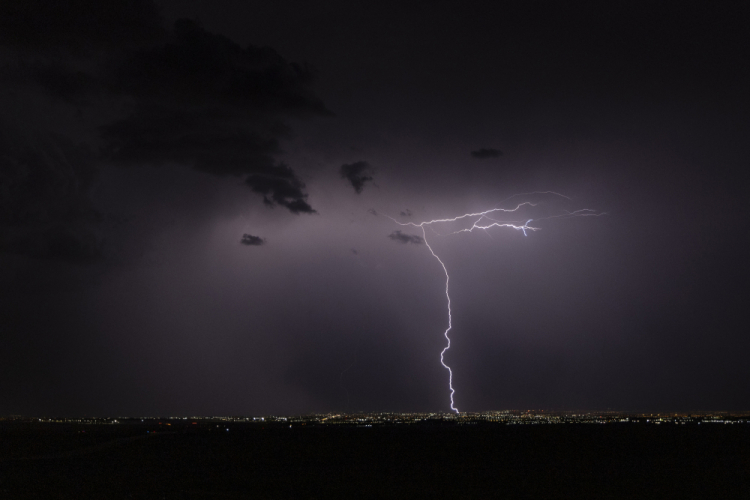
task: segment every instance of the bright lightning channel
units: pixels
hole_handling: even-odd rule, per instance
[[[424,242],[430,252],[441,265],[445,275],[445,292],[447,301],[448,325],[444,333],[447,343],[441,352],[440,359],[442,366],[447,369],[449,374],[450,406],[451,410],[460,413],[454,402],[455,389],[452,384],[453,374],[451,367],[445,363],[444,355],[451,348],[451,340],[448,334],[452,328],[452,320],[451,301],[449,293],[449,287],[450,277],[446,266],[429,243],[425,227],[429,227],[435,232],[432,224],[455,222],[464,219],[477,217],[470,227],[447,233],[449,235],[467,232],[472,232],[477,229],[486,231],[495,227],[504,227],[522,231],[524,235],[528,236],[527,231],[537,231],[541,229],[528,225],[533,221],[550,219],[607,215],[603,212],[599,212],[589,209],[580,209],[572,212],[566,211],[555,215],[529,219],[524,223],[517,221],[501,221],[489,216],[497,212],[506,213],[516,212],[525,207],[535,207],[538,203],[522,202],[511,208],[495,208],[481,212],[469,213],[450,218],[436,219],[419,223],[411,222],[401,222],[387,215],[389,219],[402,226],[411,226],[421,228]],[[551,191],[516,194],[500,202],[501,203],[520,196],[539,194],[548,194],[571,200],[567,196]]]

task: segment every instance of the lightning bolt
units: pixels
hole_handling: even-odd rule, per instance
[[[451,301],[449,293],[449,284],[450,278],[446,266],[434,251],[427,240],[425,226],[421,225],[424,241],[431,253],[438,261],[441,265],[444,271],[446,277],[445,288],[445,292],[447,300],[448,320],[448,326],[444,333],[447,343],[446,347],[441,351],[440,360],[442,365],[448,370],[449,374],[450,404],[451,409],[457,413],[460,411],[454,406],[454,398],[455,390],[452,384],[453,373],[449,365],[446,364],[444,360],[444,355],[446,351],[450,349],[451,343],[448,333],[451,330],[452,326]]]
[[[420,222],[401,222],[387,215],[389,219],[402,226],[411,226],[421,228],[423,240],[433,257],[440,263],[445,275],[445,293],[447,301],[448,325],[444,333],[447,343],[441,352],[440,357],[441,364],[449,373],[450,409],[458,414],[460,413],[454,402],[455,390],[453,386],[453,373],[451,367],[445,363],[444,355],[451,348],[451,341],[449,334],[452,328],[452,321],[451,300],[449,292],[450,277],[446,266],[431,246],[427,238],[426,226],[430,228],[436,234],[440,236],[434,228],[434,224],[454,222],[466,219],[475,219],[470,227],[450,232],[445,235],[452,235],[479,230],[487,231],[492,228],[509,228],[522,231],[524,236],[528,236],[527,230],[534,232],[541,229],[537,227],[529,226],[530,222],[551,219],[607,215],[605,212],[600,212],[590,209],[581,209],[573,211],[564,211],[559,214],[520,221],[502,221],[490,216],[498,212],[503,213],[514,213],[525,207],[536,207],[538,203],[526,201],[517,204],[512,208],[495,208],[480,212],[469,213],[453,217]],[[571,198],[553,191],[543,191],[517,194],[503,200],[498,205],[516,197],[542,194],[555,196],[571,200]]]

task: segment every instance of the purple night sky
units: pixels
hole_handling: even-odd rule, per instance
[[[450,271],[453,326],[447,361],[453,369],[456,405],[466,411],[501,409],[748,410],[750,385],[745,371],[748,348],[747,141],[750,131],[750,45],[745,34],[749,7],[692,7],[683,3],[564,4],[479,2],[197,1],[44,2],[11,1],[0,7],[0,339],[0,414],[110,415],[255,414],[342,411],[449,411],[447,371],[439,364],[447,320],[443,270],[422,242],[405,237],[422,232],[390,221],[418,222],[487,210],[515,194],[550,190],[569,196],[531,195],[505,202],[536,201],[521,220],[588,207],[607,216],[542,220],[530,234],[504,228],[453,235],[427,230],[428,241]]]

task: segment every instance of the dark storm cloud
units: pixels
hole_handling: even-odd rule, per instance
[[[373,169],[366,161],[359,161],[349,164],[343,164],[340,169],[340,173],[341,177],[347,179],[351,184],[357,193],[361,193],[366,183],[373,181],[372,173]]]
[[[291,115],[330,114],[321,101],[314,96],[308,87],[313,78],[312,70],[307,66],[290,63],[269,47],[248,46],[244,49],[228,38],[210,33],[190,20],[178,20],[169,39],[164,45],[140,49],[129,55],[115,69],[110,82],[115,90],[138,98],[150,103],[167,101],[173,104],[203,106],[230,116],[237,114],[254,118],[264,114],[286,113]]]
[[[502,156],[502,151],[492,148],[482,148],[477,150],[469,152],[473,158],[481,159],[496,158]]]
[[[368,213],[369,213],[374,216],[377,216],[378,214],[376,210],[371,208],[369,210],[368,208]]]
[[[316,213],[308,202],[304,184],[293,169],[275,159],[282,152],[278,142],[289,135],[288,118],[331,114],[309,88],[314,74],[308,66],[288,62],[270,47],[240,46],[225,37],[212,34],[190,21],[177,21],[173,30],[166,29],[154,3],[148,0],[48,2],[11,1],[0,5],[0,45],[4,70],[0,84],[7,97],[20,89],[37,108],[51,102],[72,105],[83,130],[94,130],[98,133],[74,132],[43,117],[46,111],[26,117],[24,126],[8,116],[0,126],[0,251],[46,258],[81,261],[101,255],[101,238],[94,236],[98,218],[91,206],[90,193],[103,160],[122,165],[179,165],[218,176],[237,176],[268,205],[281,205],[293,213]],[[142,170],[137,173],[148,183],[150,171]]]
[[[278,204],[285,207],[294,213],[315,213],[306,200],[305,186],[290,167],[275,160],[273,155],[280,151],[276,138],[262,137],[259,132],[239,129],[233,130],[211,116],[198,116],[198,112],[190,116],[184,116],[172,109],[156,108],[142,110],[138,114],[104,128],[103,135],[109,142],[111,158],[121,164],[161,164],[172,162],[191,165],[194,169],[216,175],[246,176],[244,182],[253,191],[263,195],[264,203],[271,206]]]
[[[404,217],[408,217],[412,216],[412,212],[408,209],[406,209],[400,212],[400,216]]]
[[[251,246],[260,246],[265,244],[266,240],[263,238],[258,236],[247,234],[243,234],[240,243],[244,245]]]
[[[302,183],[290,167],[276,162],[274,155],[280,152],[277,140],[289,133],[284,117],[331,114],[307,88],[313,76],[310,68],[287,62],[272,49],[249,46],[244,49],[227,38],[209,33],[190,21],[183,20],[176,23],[173,35],[169,42],[161,46],[139,50],[122,62],[110,76],[110,87],[114,92],[135,98],[136,104],[130,116],[102,128],[112,158],[123,163],[155,163],[178,162],[211,174],[245,176],[245,182],[253,191],[263,194],[265,204],[281,204],[294,213],[313,213]]]
[[[400,243],[407,244],[409,243],[414,244],[421,244],[424,242],[423,238],[417,235],[406,234],[399,230],[395,230],[387,237]]]

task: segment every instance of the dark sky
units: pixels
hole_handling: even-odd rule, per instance
[[[450,272],[453,327],[447,361],[454,369],[455,402],[461,410],[513,409],[740,410],[750,409],[747,242],[750,57],[747,7],[650,2],[515,2],[276,2],[214,1],[15,2],[0,6],[0,340],[0,414],[117,415],[257,414],[352,410],[433,411],[449,409],[447,372],[439,363],[447,320],[444,273],[414,227],[401,227],[386,216],[414,223],[533,201],[521,220],[586,208],[606,216],[540,220],[529,234],[506,228],[447,235],[460,226],[436,226],[425,235]],[[541,195],[509,196],[550,190],[569,196]]]

